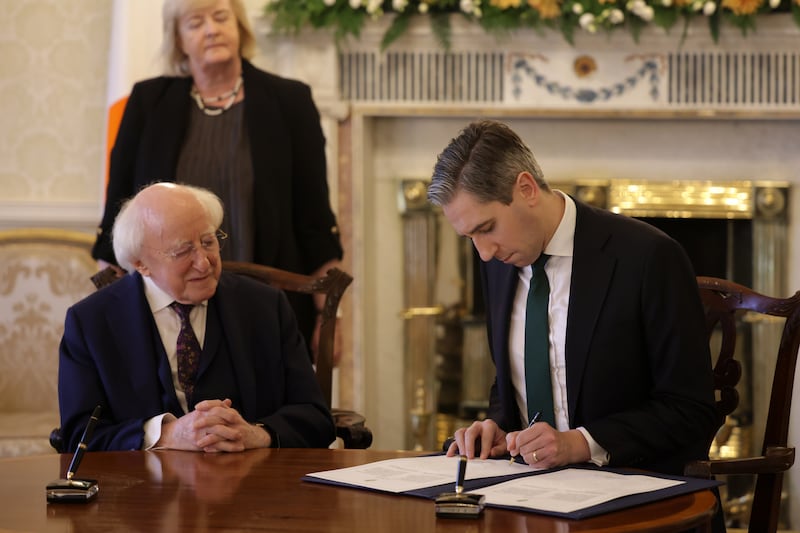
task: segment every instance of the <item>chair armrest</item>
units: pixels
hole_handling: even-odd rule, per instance
[[[365,426],[365,418],[361,415],[353,411],[337,409],[332,409],[332,413],[336,429],[336,436],[342,439],[345,449],[367,449],[372,444],[373,436],[371,430]]]
[[[90,278],[96,289],[100,289],[110,284],[120,278],[116,270],[113,267],[109,266],[93,274]]]
[[[755,474],[780,473],[786,471],[793,465],[795,457],[795,447],[768,447],[764,456],[730,459],[709,460],[695,461],[687,464],[684,470],[684,475],[692,477],[705,478],[711,478],[716,475]]]
[[[52,430],[49,436],[49,442],[51,446],[59,453],[66,453],[65,444],[63,438],[60,431],[60,426]]]

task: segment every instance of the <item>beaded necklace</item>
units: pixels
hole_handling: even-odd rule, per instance
[[[209,116],[217,116],[231,108],[236,99],[244,81],[240,75],[233,89],[229,92],[215,97],[207,98],[202,98],[195,85],[193,86],[190,95],[195,101],[199,109],[205,114]],[[228,99],[227,103],[222,107],[215,107],[209,108],[204,104],[217,102]]]

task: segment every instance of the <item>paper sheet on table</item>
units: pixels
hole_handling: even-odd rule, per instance
[[[686,483],[682,481],[642,475],[625,475],[588,469],[567,469],[558,471],[520,478],[471,491],[485,496],[487,505],[522,508],[559,513],[568,513],[633,494],[656,491]]]
[[[457,468],[459,457],[431,456],[393,459],[375,462],[357,466],[308,474],[309,477],[314,477],[340,483],[395,493],[400,493],[412,490],[446,484],[455,484]],[[466,471],[466,480],[528,473],[532,470],[530,466],[516,463],[510,465],[508,460],[488,459],[490,460],[470,459]]]

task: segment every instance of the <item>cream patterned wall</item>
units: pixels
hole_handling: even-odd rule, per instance
[[[63,225],[61,218],[68,218],[73,225],[91,228],[97,221],[102,190],[105,114],[105,95],[111,8],[112,0],[1,0],[0,9],[0,119],[0,226],[47,224]]]

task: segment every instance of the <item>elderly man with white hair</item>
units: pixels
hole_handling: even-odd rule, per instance
[[[219,230],[224,211],[219,198],[206,189],[162,182],[145,188],[123,206],[114,224],[113,239],[116,257],[130,273],[68,309],[60,350],[59,395],[62,437],[69,451],[77,448],[85,422],[98,404],[103,410],[87,448],[91,450],[120,450],[165,448],[211,452],[231,452],[260,447],[327,447],[335,438],[332,419],[319,387],[292,308],[282,292],[241,276],[222,273],[220,249],[226,235]]]

